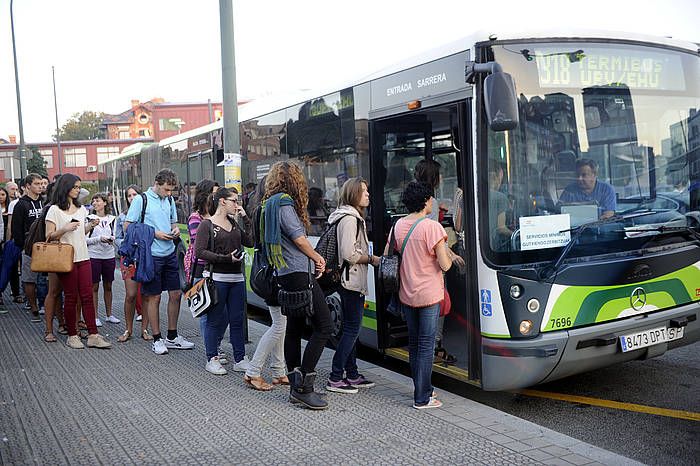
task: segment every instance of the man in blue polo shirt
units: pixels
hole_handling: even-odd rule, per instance
[[[616,195],[613,187],[607,183],[597,180],[597,165],[592,159],[581,159],[576,162],[577,181],[567,186],[562,193],[559,199],[560,204],[593,202],[597,203],[598,207],[599,219],[605,219],[614,216],[616,208]]]
[[[152,351],[159,355],[168,353],[168,349],[192,349],[195,345],[177,333],[177,324],[180,310],[181,296],[177,255],[174,241],[179,234],[175,204],[171,196],[177,185],[177,176],[171,169],[163,169],[156,175],[154,185],[146,191],[146,209],[142,220],[143,196],[138,196],[134,198],[128,212],[124,226],[125,231],[131,223],[143,222],[155,229],[155,239],[151,246],[155,272],[153,281],[142,283],[141,289],[153,334]],[[168,292],[168,327],[166,339],[161,338],[159,315],[161,295],[164,290]]]

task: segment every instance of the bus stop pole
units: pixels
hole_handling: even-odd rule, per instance
[[[235,59],[235,49],[233,15],[233,0],[219,0],[222,79],[223,111],[223,135],[225,160],[231,154],[240,154],[240,144],[237,99]],[[248,342],[248,322],[246,317],[245,322],[245,337]],[[244,299],[244,312],[247,317],[247,299]],[[245,275],[245,263],[243,263],[243,272]],[[240,197],[243,192],[239,192]]]

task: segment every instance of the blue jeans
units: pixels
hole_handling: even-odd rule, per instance
[[[227,326],[229,326],[230,340],[233,350],[234,361],[239,362],[245,357],[245,349],[244,302],[245,296],[244,292],[245,282],[232,283],[215,281],[218,298],[218,304],[207,313],[204,337],[207,360],[218,355],[219,344]]]
[[[365,296],[360,293],[355,291],[347,290],[341,287],[339,293],[341,297],[342,303],[343,320],[342,325],[342,334],[332,361],[332,370],[329,379],[335,382],[342,380],[344,373],[347,378],[352,379],[356,379],[359,375],[356,360],[356,342],[359,335],[362,318],[363,317]]]
[[[402,304],[409,335],[409,359],[412,378],[414,382],[414,404],[419,405],[424,405],[428,403],[433,390],[431,378],[434,355],[435,336],[439,314],[439,304],[421,308],[415,308]]]

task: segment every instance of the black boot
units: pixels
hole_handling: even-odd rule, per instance
[[[328,408],[328,403],[319,396],[314,390],[314,382],[317,374],[314,372],[303,375],[299,368],[295,368],[293,372],[289,374],[290,386],[290,402],[302,404],[306,408],[314,410],[322,410]]]

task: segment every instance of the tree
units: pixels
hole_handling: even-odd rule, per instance
[[[29,149],[31,152],[31,157],[27,159],[26,163],[27,167],[28,173],[36,173],[40,175],[48,176],[48,173],[46,169],[46,162],[39,152],[38,147],[30,147]]]
[[[84,111],[81,113],[74,113],[71,117],[62,127],[59,132],[61,140],[84,140],[105,139],[104,129],[102,127],[104,112]],[[55,135],[53,140],[56,140]]]

